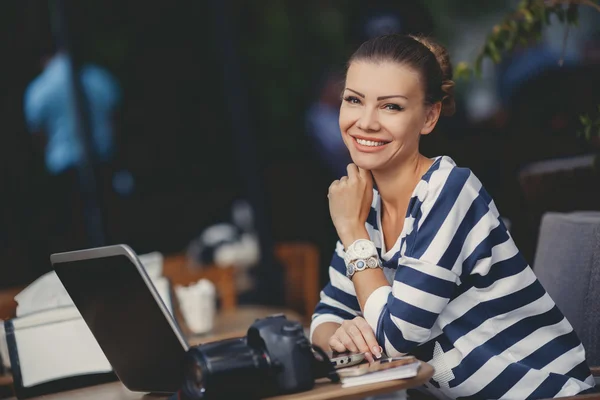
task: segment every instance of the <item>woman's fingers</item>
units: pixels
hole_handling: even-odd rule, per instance
[[[347,351],[354,352],[359,352],[359,350],[351,336],[350,336],[344,328],[340,327],[336,332],[334,335],[337,339],[340,343],[341,342]]]
[[[368,349],[371,351],[376,358],[380,358],[382,354],[382,349],[378,343],[376,338],[372,329],[365,319],[360,317],[358,317],[353,320],[357,329],[359,329]]]
[[[372,363],[374,360],[370,350],[359,328],[355,325],[351,325],[348,329],[348,333],[351,338],[358,349],[358,352],[365,354],[365,357],[369,363]]]
[[[346,347],[340,342],[338,338],[335,335],[330,338],[329,342],[329,346],[331,350],[337,352],[342,353],[347,351]]]
[[[359,175],[359,168],[354,164],[352,163],[347,166],[347,172],[348,176],[350,179],[357,178]]]
[[[379,345],[372,329],[363,317],[357,317],[352,320],[345,320],[330,339],[329,344],[330,348],[337,352],[343,352],[348,351],[356,353],[364,353],[365,357],[369,363],[373,362],[375,358],[379,359],[382,355],[382,349]]]

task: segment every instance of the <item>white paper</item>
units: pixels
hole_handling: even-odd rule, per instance
[[[163,266],[164,258],[162,253],[158,252],[146,253],[148,254],[139,255],[138,258],[146,271],[151,280],[162,276],[163,270]]]
[[[113,369],[83,319],[79,318],[48,323],[15,330],[15,338],[17,346],[21,373],[24,387],[29,387],[38,384],[62,378],[86,374],[109,372]]]
[[[359,376],[341,378],[343,388],[386,381],[398,379],[405,379],[414,377],[417,375],[420,364],[420,362],[414,362],[416,363],[407,364],[393,368],[370,373]]]
[[[51,271],[41,276],[26,288],[16,295],[14,299],[18,304],[16,310],[16,316],[18,317],[38,312],[44,310],[73,305],[73,303],[62,283],[54,271]]]

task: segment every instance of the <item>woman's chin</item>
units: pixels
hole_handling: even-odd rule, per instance
[[[382,163],[380,159],[376,159],[372,157],[361,157],[360,155],[356,157],[352,157],[353,161],[354,164],[358,167],[365,170],[370,170],[370,171],[379,169],[382,165]]]

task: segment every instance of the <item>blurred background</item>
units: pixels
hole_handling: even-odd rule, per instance
[[[320,284],[324,284],[336,237],[329,215],[326,195],[329,184],[340,175],[349,158],[339,139],[337,112],[346,59],[361,41],[378,33],[395,32],[431,34],[449,49],[453,63],[474,62],[492,29],[519,5],[514,0],[470,1],[249,0],[159,1],[97,0],[83,2],[22,0],[1,3],[0,14],[0,287],[23,286],[50,269],[50,253],[123,242],[140,254],[155,251],[211,261],[205,249],[220,240],[234,242],[241,232],[251,232],[260,251],[252,253],[258,279],[269,291],[278,285],[270,249],[277,243],[297,241],[313,244],[319,251]],[[599,182],[594,163],[600,148],[594,134],[582,135],[582,115],[593,115],[600,101],[600,11],[581,5],[577,24],[567,31],[556,16],[542,31],[538,42],[520,45],[496,63],[485,57],[481,65],[481,77],[457,80],[457,115],[441,122],[434,133],[422,139],[422,152],[428,156],[449,155],[460,165],[471,168],[486,186],[529,262],[533,263],[541,214],[546,211],[600,210]],[[209,227],[234,225],[234,233],[212,230],[213,240],[202,237]]]

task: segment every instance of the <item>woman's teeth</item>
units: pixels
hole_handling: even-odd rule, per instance
[[[386,142],[379,142],[367,140],[356,138],[356,141],[360,144],[365,146],[369,146],[374,147],[381,146],[387,144]]]

